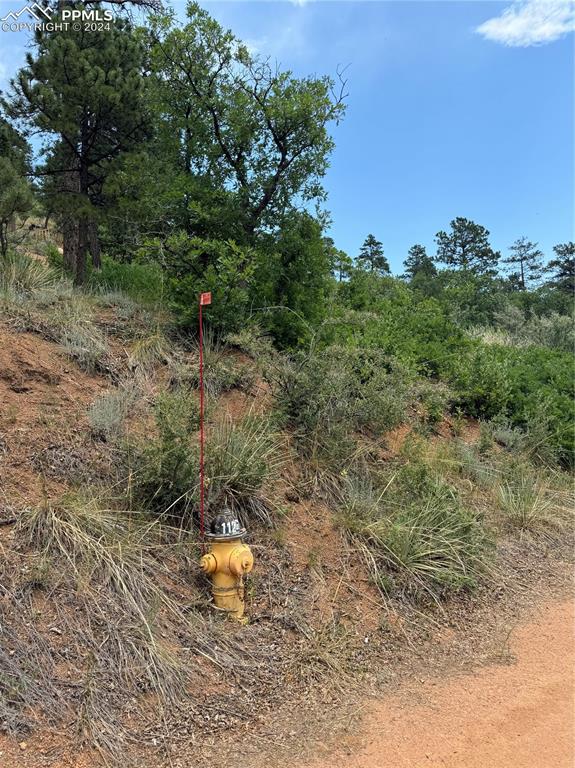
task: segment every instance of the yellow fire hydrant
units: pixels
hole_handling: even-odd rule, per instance
[[[232,512],[226,510],[214,519],[206,536],[211,541],[210,552],[201,557],[200,566],[206,574],[211,574],[212,582],[212,592],[214,605],[239,621],[243,618],[245,605],[245,591],[243,577],[253,569],[254,559],[251,550],[243,541],[246,531]]]

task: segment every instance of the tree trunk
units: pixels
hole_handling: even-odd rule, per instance
[[[7,223],[4,221],[0,221],[0,252],[3,257],[6,256],[8,247],[7,238]]]
[[[64,268],[70,272],[74,273],[77,260],[79,241],[78,221],[76,216],[71,213],[65,213],[62,218],[63,254]],[[72,168],[67,172],[62,175],[61,191],[69,194],[70,199],[74,199],[75,204],[80,185],[78,170]]]
[[[90,220],[88,228],[88,236],[89,248],[92,260],[92,264],[95,269],[101,269],[101,251],[98,233],[98,226],[96,220]]]
[[[74,285],[81,286],[85,283],[86,276],[88,241],[88,233],[89,221],[83,214],[78,223],[78,245],[74,275]]]
[[[89,228],[90,220],[86,210],[82,210],[80,215],[79,224],[79,236],[78,249],[74,279],[74,285],[79,286],[84,284],[86,278],[87,254],[89,239]],[[86,113],[84,112],[81,127],[81,149],[79,161],[79,190],[82,207],[89,205],[88,190],[89,192],[89,172],[88,159],[86,154],[88,143],[88,126]]]
[[[62,224],[63,246],[63,260],[65,269],[70,272],[75,272],[75,267],[77,262],[79,242],[79,229],[78,222],[67,215]]]

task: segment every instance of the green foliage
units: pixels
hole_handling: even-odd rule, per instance
[[[229,332],[238,329],[246,315],[249,302],[249,288],[252,282],[255,269],[255,255],[252,249],[240,247],[233,241],[204,240],[200,238],[189,238],[182,232],[167,239],[164,246],[157,242],[150,244],[149,254],[153,254],[155,250],[163,250],[163,262],[167,275],[166,285],[171,302],[183,327],[196,330],[198,319],[198,297],[201,292],[212,291],[212,306],[205,308],[204,314],[206,322],[217,333]]]
[[[22,179],[11,161],[5,157],[0,156],[0,256],[5,257],[8,250],[8,229],[11,222],[15,222],[16,216],[24,216],[30,212],[33,206],[33,197],[29,186],[26,181]]]
[[[525,290],[530,281],[536,281],[541,277],[542,271],[542,264],[543,254],[541,250],[537,249],[537,243],[533,243],[525,237],[521,237],[514,242],[510,249],[511,255],[502,261],[505,264],[510,265],[513,275],[517,280],[520,289]]]
[[[551,284],[560,291],[571,296],[575,295],[575,242],[570,242],[556,245],[553,249],[556,257],[549,262],[546,267],[546,271],[551,273]]]
[[[130,446],[127,458],[130,465],[130,491],[135,501],[159,515],[176,520],[189,527],[197,512],[199,497],[199,448],[197,432],[199,423],[199,409],[197,396],[185,388],[160,394],[155,404],[156,435],[147,438],[146,442]],[[249,415],[236,423],[224,419],[208,425],[206,437],[206,507],[213,516],[225,506],[232,507],[246,520],[254,518],[267,524],[271,523],[273,503],[264,490],[264,484],[278,473],[286,457],[282,436],[275,432],[268,420]]]
[[[575,438],[572,427],[573,377],[573,359],[570,354],[534,347],[523,350],[505,347],[477,344],[469,354],[453,360],[445,375],[457,395],[457,403],[468,413],[477,417],[490,419],[498,414],[506,415],[512,425],[527,428],[538,420],[542,443],[546,443],[556,454],[560,462],[567,465],[573,465],[575,458]]]
[[[331,283],[330,274],[333,253],[323,237],[320,224],[306,213],[293,215],[276,235],[261,239],[257,265],[251,292],[251,306],[257,309],[269,307],[269,311],[258,313],[262,326],[269,330],[280,347],[293,347],[309,340],[311,330],[318,325],[325,316]]]
[[[299,352],[290,357],[282,356],[270,373],[275,383],[274,395],[277,406],[286,422],[294,432],[298,444],[304,453],[337,466],[342,465],[354,450],[356,434],[363,430],[381,434],[403,420],[408,399],[410,373],[395,360],[376,350],[365,350],[335,346],[330,346],[316,352]]]
[[[390,269],[389,264],[384,254],[383,244],[377,240],[373,234],[369,234],[362,245],[357,260],[358,266],[371,272],[374,272],[383,275],[385,274],[390,275]]]
[[[120,292],[146,304],[161,304],[164,297],[164,276],[159,265],[153,262],[141,262],[137,261],[127,262],[118,261],[109,257],[104,257],[100,269],[91,271],[88,283],[88,288],[94,291],[109,292]]]
[[[135,501],[158,514],[189,522],[198,498],[198,451],[196,433],[199,423],[199,406],[195,394],[185,390],[161,393],[155,401],[154,410],[157,435],[148,437],[145,443],[129,446],[128,459],[131,481],[130,491]]]
[[[21,133],[0,114],[0,158],[4,158],[9,161],[20,176],[30,170],[30,162],[31,148],[28,142]]]
[[[34,51],[27,56],[26,63],[15,79],[12,97],[2,102],[12,118],[29,120],[34,127],[54,139],[44,171],[50,184],[51,210],[56,210],[73,222],[76,238],[73,268],[76,282],[82,285],[86,275],[88,238],[97,223],[102,185],[111,164],[122,153],[132,148],[146,136],[147,118],[144,102],[144,80],[142,73],[144,49],[126,20],[118,18],[95,36],[90,30],[77,30],[69,23],[57,35],[36,30]],[[70,243],[65,230],[67,250]]]
[[[332,320],[329,339],[339,344],[379,350],[400,360],[408,366],[415,366],[419,373],[443,380],[454,393],[453,407],[477,418],[490,419],[502,414],[514,426],[528,431],[534,419],[544,420],[545,427],[538,425],[542,453],[555,454],[563,465],[573,464],[574,435],[571,426],[571,413],[573,357],[566,352],[534,346],[546,337],[559,345],[568,345],[567,324],[552,317],[528,321],[533,345],[526,348],[505,347],[499,344],[485,344],[469,338],[455,322],[444,303],[435,299],[420,299],[405,286],[396,286],[397,281],[369,275],[369,280],[354,275],[340,287],[342,301],[356,309],[370,308],[370,313],[343,314]],[[493,299],[489,292],[490,279],[482,276],[469,276],[470,282],[485,281],[486,298]],[[516,307],[511,310],[515,322],[524,317]]]
[[[433,261],[427,254],[425,247],[416,243],[409,249],[407,258],[404,262],[405,271],[405,275],[413,285],[414,280],[418,285],[431,277],[436,277],[437,270]]]
[[[261,227],[273,227],[287,210],[291,210],[295,198],[305,201],[322,198],[321,180],[326,170],[333,142],[326,128],[343,117],[343,95],[333,98],[333,81],[327,77],[296,78],[292,73],[273,68],[267,60],[258,58],[196,3],[187,5],[187,23],[178,25],[173,14],[155,19],[151,57],[153,83],[173,155],[184,172],[214,178],[220,188],[237,190],[234,196],[236,217],[247,240]],[[230,231],[225,237],[237,237]]]

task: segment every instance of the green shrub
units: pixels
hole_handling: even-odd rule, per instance
[[[456,404],[472,416],[489,420],[498,416],[504,417],[512,427],[520,427],[527,431],[535,429],[539,435],[539,454],[549,456],[554,455],[561,464],[572,467],[575,462],[575,435],[572,423],[572,407],[575,387],[573,356],[567,353],[536,347],[521,349],[479,345],[470,354],[460,356],[451,363],[447,377],[456,395]]]
[[[337,465],[345,460],[355,445],[354,433],[364,430],[380,434],[392,428],[404,418],[412,376],[405,366],[377,351],[332,346],[316,352],[295,354],[291,357],[283,356],[273,363],[269,374],[274,382],[275,401],[287,425],[293,429],[298,444],[307,456],[320,456]]]
[[[149,435],[145,442],[130,446],[128,455],[131,483],[131,492],[135,500],[155,513],[189,522],[198,498],[198,450],[196,434],[199,424],[199,409],[197,398],[187,390],[168,393],[163,393],[155,400],[154,409],[157,435]]]
[[[148,436],[145,443],[130,447],[130,472],[132,493],[136,501],[155,513],[175,519],[188,526],[197,514],[199,495],[199,446],[198,439],[199,413],[197,396],[188,390],[180,389],[160,395],[155,403],[156,437]],[[268,420],[249,415],[236,424],[227,419],[206,426],[205,476],[206,480],[206,514],[208,519],[226,506],[234,508],[246,522],[253,517],[270,524],[273,504],[264,490],[265,483],[276,476],[285,460],[286,453],[283,439],[272,427]]]

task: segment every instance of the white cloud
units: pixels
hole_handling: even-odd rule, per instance
[[[479,26],[476,31],[484,37],[489,40],[513,47],[524,47],[542,45],[553,41],[575,30],[575,2],[571,0],[515,0],[501,15],[491,18]]]

